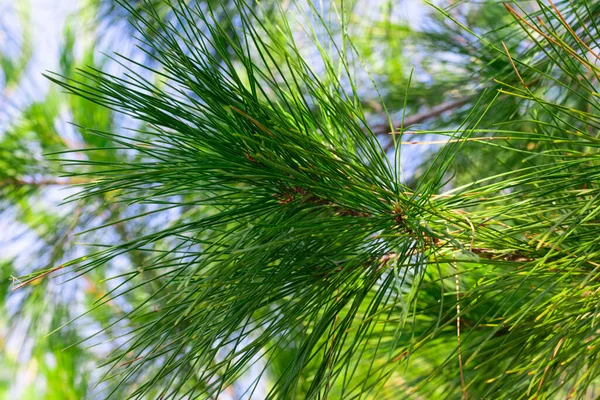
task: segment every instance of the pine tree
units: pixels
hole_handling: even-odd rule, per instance
[[[115,282],[87,311],[103,324],[81,343],[110,342],[112,351],[105,363],[103,396],[142,398],[217,398],[233,387],[244,398],[593,398],[600,373],[597,357],[600,248],[598,237],[599,89],[598,2],[592,0],[519,3],[454,4],[447,8],[431,5],[439,19],[430,29],[411,36],[421,57],[432,57],[437,78],[428,84],[427,71],[408,68],[394,76],[396,65],[385,47],[365,56],[370,41],[349,2],[300,2],[269,4],[266,9],[237,0],[223,6],[179,0],[159,11],[150,1],[125,7],[149,60],[143,63],[127,56],[114,56],[127,72],[122,77],[94,67],[47,77],[86,104],[95,104],[144,124],[126,136],[107,127],[80,127],[90,139],[85,158],[69,150],[54,152],[68,179],[82,189],[68,200],[122,211],[102,223],[88,222],[90,233],[119,229],[126,223],[144,227],[69,262],[19,278],[22,290],[62,272],[72,279],[101,276],[123,256],[132,261],[108,277]],[[405,170],[405,162],[423,146],[433,147],[416,169]],[[391,44],[401,28],[389,20],[377,28]],[[388,60],[380,67],[369,62],[382,56]],[[373,116],[380,109],[387,123]],[[55,330],[73,325],[69,320]]]

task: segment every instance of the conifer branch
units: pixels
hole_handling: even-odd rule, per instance
[[[378,136],[447,116],[448,130],[418,132],[448,137],[422,165],[409,189],[401,176],[401,154],[383,155],[378,141],[366,129],[353,59],[357,50],[349,33],[347,10],[332,9],[326,19],[313,3],[295,5],[310,15],[305,25],[295,27],[282,9],[276,15],[261,12],[241,0],[222,7],[177,0],[169,10],[178,23],[168,23],[149,5],[146,11],[125,3],[156,68],[123,58],[124,78],[94,69],[83,70],[77,79],[53,75],[49,78],[73,94],[129,116],[152,129],[129,136],[99,132],[129,156],[94,160],[93,153],[107,148],[90,148],[90,158],[63,161],[72,170],[85,166],[79,178],[16,178],[0,186],[84,184],[75,199],[102,198],[102,204],[113,203],[114,219],[90,230],[115,228],[119,240],[67,264],[76,275],[103,270],[129,253],[138,265],[119,265],[118,284],[102,298],[130,301],[122,314],[102,326],[105,333],[119,322],[125,331],[108,360],[104,378],[113,394],[126,389],[128,397],[217,398],[231,385],[250,381],[252,395],[263,377],[268,383],[264,398],[352,398],[409,395],[409,391],[426,398],[511,398],[564,395],[593,386],[598,377],[600,275],[598,230],[600,190],[597,186],[600,142],[582,134],[600,105],[592,76],[598,69],[586,60],[599,31],[594,22],[600,6],[591,1],[541,4],[539,12],[523,16],[510,6],[481,9],[495,29],[484,37],[457,19],[457,13],[437,8],[448,24],[474,40],[451,40],[436,31],[429,38],[465,60],[457,75],[441,83],[475,81],[466,98],[448,101],[394,123],[392,131],[386,123],[370,127]],[[306,59],[297,38],[301,30],[318,50],[319,60]],[[123,230],[122,221],[143,226],[138,235]],[[486,91],[493,78],[500,91]],[[258,374],[250,368],[264,362]]]

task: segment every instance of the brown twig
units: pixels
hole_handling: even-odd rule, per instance
[[[81,206],[75,209],[74,214],[74,218],[73,223],[69,226],[65,232],[57,241],[52,252],[52,259],[54,262],[56,252],[59,247],[63,245],[74,230],[77,226],[78,221],[82,211]],[[51,269],[39,275],[22,282],[17,286],[13,287],[13,291],[21,288],[37,280],[45,277],[52,273],[65,267],[65,265],[61,265]]]
[[[563,49],[573,56],[576,59],[585,67],[590,71],[593,72],[593,68],[584,60],[575,53],[572,49],[567,46],[566,47],[557,41],[534,26],[524,18],[515,11],[511,6],[506,3],[502,3],[512,16],[525,24],[530,28],[545,38],[550,42]],[[539,21],[543,24],[540,18]],[[513,63],[511,58],[511,63]],[[524,82],[522,83],[526,86]]]
[[[564,341],[564,337],[559,340],[559,341],[555,347],[552,354],[550,359],[550,363],[545,367],[544,371],[539,383],[538,388],[536,393],[537,393],[541,390],[547,373],[551,366],[551,362],[553,361],[557,354],[560,348]]]
[[[270,136],[274,138],[276,136],[272,133],[258,121],[247,114],[236,107],[234,106],[230,106],[231,109],[251,122],[259,129]]]
[[[13,291],[17,290],[27,285],[44,277],[52,273],[65,267],[65,265],[61,265],[59,266],[51,269],[43,273],[25,281],[21,283],[17,286],[12,288]]]
[[[313,204],[319,206],[327,206],[339,216],[343,216],[366,217],[370,216],[368,213],[347,208],[319,197],[319,196],[309,193],[306,189],[296,186],[290,187],[281,185],[281,193],[271,195],[276,198],[279,204],[283,206],[297,201]]]
[[[128,361],[124,362],[118,366],[121,367],[126,367],[137,361],[141,360],[162,350],[176,342],[178,340],[173,340],[161,346],[160,346],[156,349],[151,350],[148,354],[142,355]]]
[[[556,12],[558,16],[563,23],[564,27],[565,26],[578,42],[582,44],[596,59],[600,60],[600,56],[591,49],[587,43],[581,39],[564,18],[557,7],[556,6],[552,1],[553,0],[548,0]]]
[[[511,140],[511,137],[477,137],[473,138],[468,138],[456,139],[444,140],[422,141],[408,141],[400,142],[401,145],[428,145],[443,144],[447,144],[465,142],[491,141],[498,140]]]

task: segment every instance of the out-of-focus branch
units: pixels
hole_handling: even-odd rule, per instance
[[[7,178],[3,180],[0,180],[0,188],[8,186],[48,186],[63,185],[65,186],[93,182],[93,179],[79,178],[45,178],[23,177],[17,178]]]
[[[406,116],[404,119],[404,127],[424,122],[428,120],[439,116],[444,113],[461,107],[469,102],[471,98],[463,98],[458,100],[446,102],[411,116]],[[390,131],[389,123],[384,123],[372,126],[371,129],[374,134],[380,134],[395,133]],[[392,126],[397,127],[402,126],[402,120],[398,121],[394,121]]]

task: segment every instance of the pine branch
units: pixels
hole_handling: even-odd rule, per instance
[[[363,131],[365,116],[359,108],[348,46],[330,46],[346,39],[347,21],[342,15],[338,33],[311,7],[317,26],[302,27],[320,51],[323,76],[316,74],[313,60],[304,59],[284,13],[282,23],[272,24],[242,2],[236,2],[235,31],[226,31],[211,8],[192,7],[182,0],[173,10],[178,27],[129,7],[146,44],[160,66],[160,86],[131,70],[126,75],[130,81],[94,70],[82,71],[83,83],[52,76],[53,80],[71,92],[151,125],[155,131],[131,138],[113,135],[119,145],[137,155],[126,162],[73,160],[73,166],[87,165],[102,179],[85,186],[79,198],[111,192],[134,207],[149,204],[165,216],[145,232],[68,264],[77,273],[85,273],[127,253],[144,252],[141,269],[153,271],[153,285],[135,280],[138,271],[123,272],[124,281],[109,294],[115,298],[137,289],[140,300],[127,311],[127,339],[108,360],[112,368],[105,376],[118,387],[134,382],[132,397],[151,397],[158,391],[173,397],[218,397],[229,385],[244,381],[244,372],[260,358],[265,362],[264,376],[270,380],[266,398],[355,398],[381,395],[399,376],[427,398],[469,395],[474,398],[511,398],[555,395],[597,378],[597,307],[600,288],[598,229],[599,199],[597,142],[584,136],[582,107],[597,104],[597,91],[582,79],[580,57],[564,59],[594,46],[581,46],[582,37],[599,36],[592,26],[578,22],[586,14],[588,23],[598,10],[577,9],[576,20],[564,12],[541,30],[534,20],[510,14],[527,27],[522,34],[563,27],[554,33],[533,37],[531,46],[519,46],[521,38],[501,38],[507,50],[481,39],[482,69],[489,67],[519,100],[524,114],[496,107],[497,92],[469,111],[450,139],[428,164],[412,191],[401,183],[397,162],[381,155],[379,143]],[[491,131],[497,121],[487,122],[492,112],[506,112],[506,134],[524,139],[545,138],[532,144],[519,140],[481,140],[471,136]],[[403,127],[425,122],[468,105],[469,97],[436,106],[404,120]],[[540,92],[518,87],[518,81],[536,82]],[[148,213],[122,213],[125,220],[147,217]],[[372,132],[385,134],[389,126],[380,124]]]

